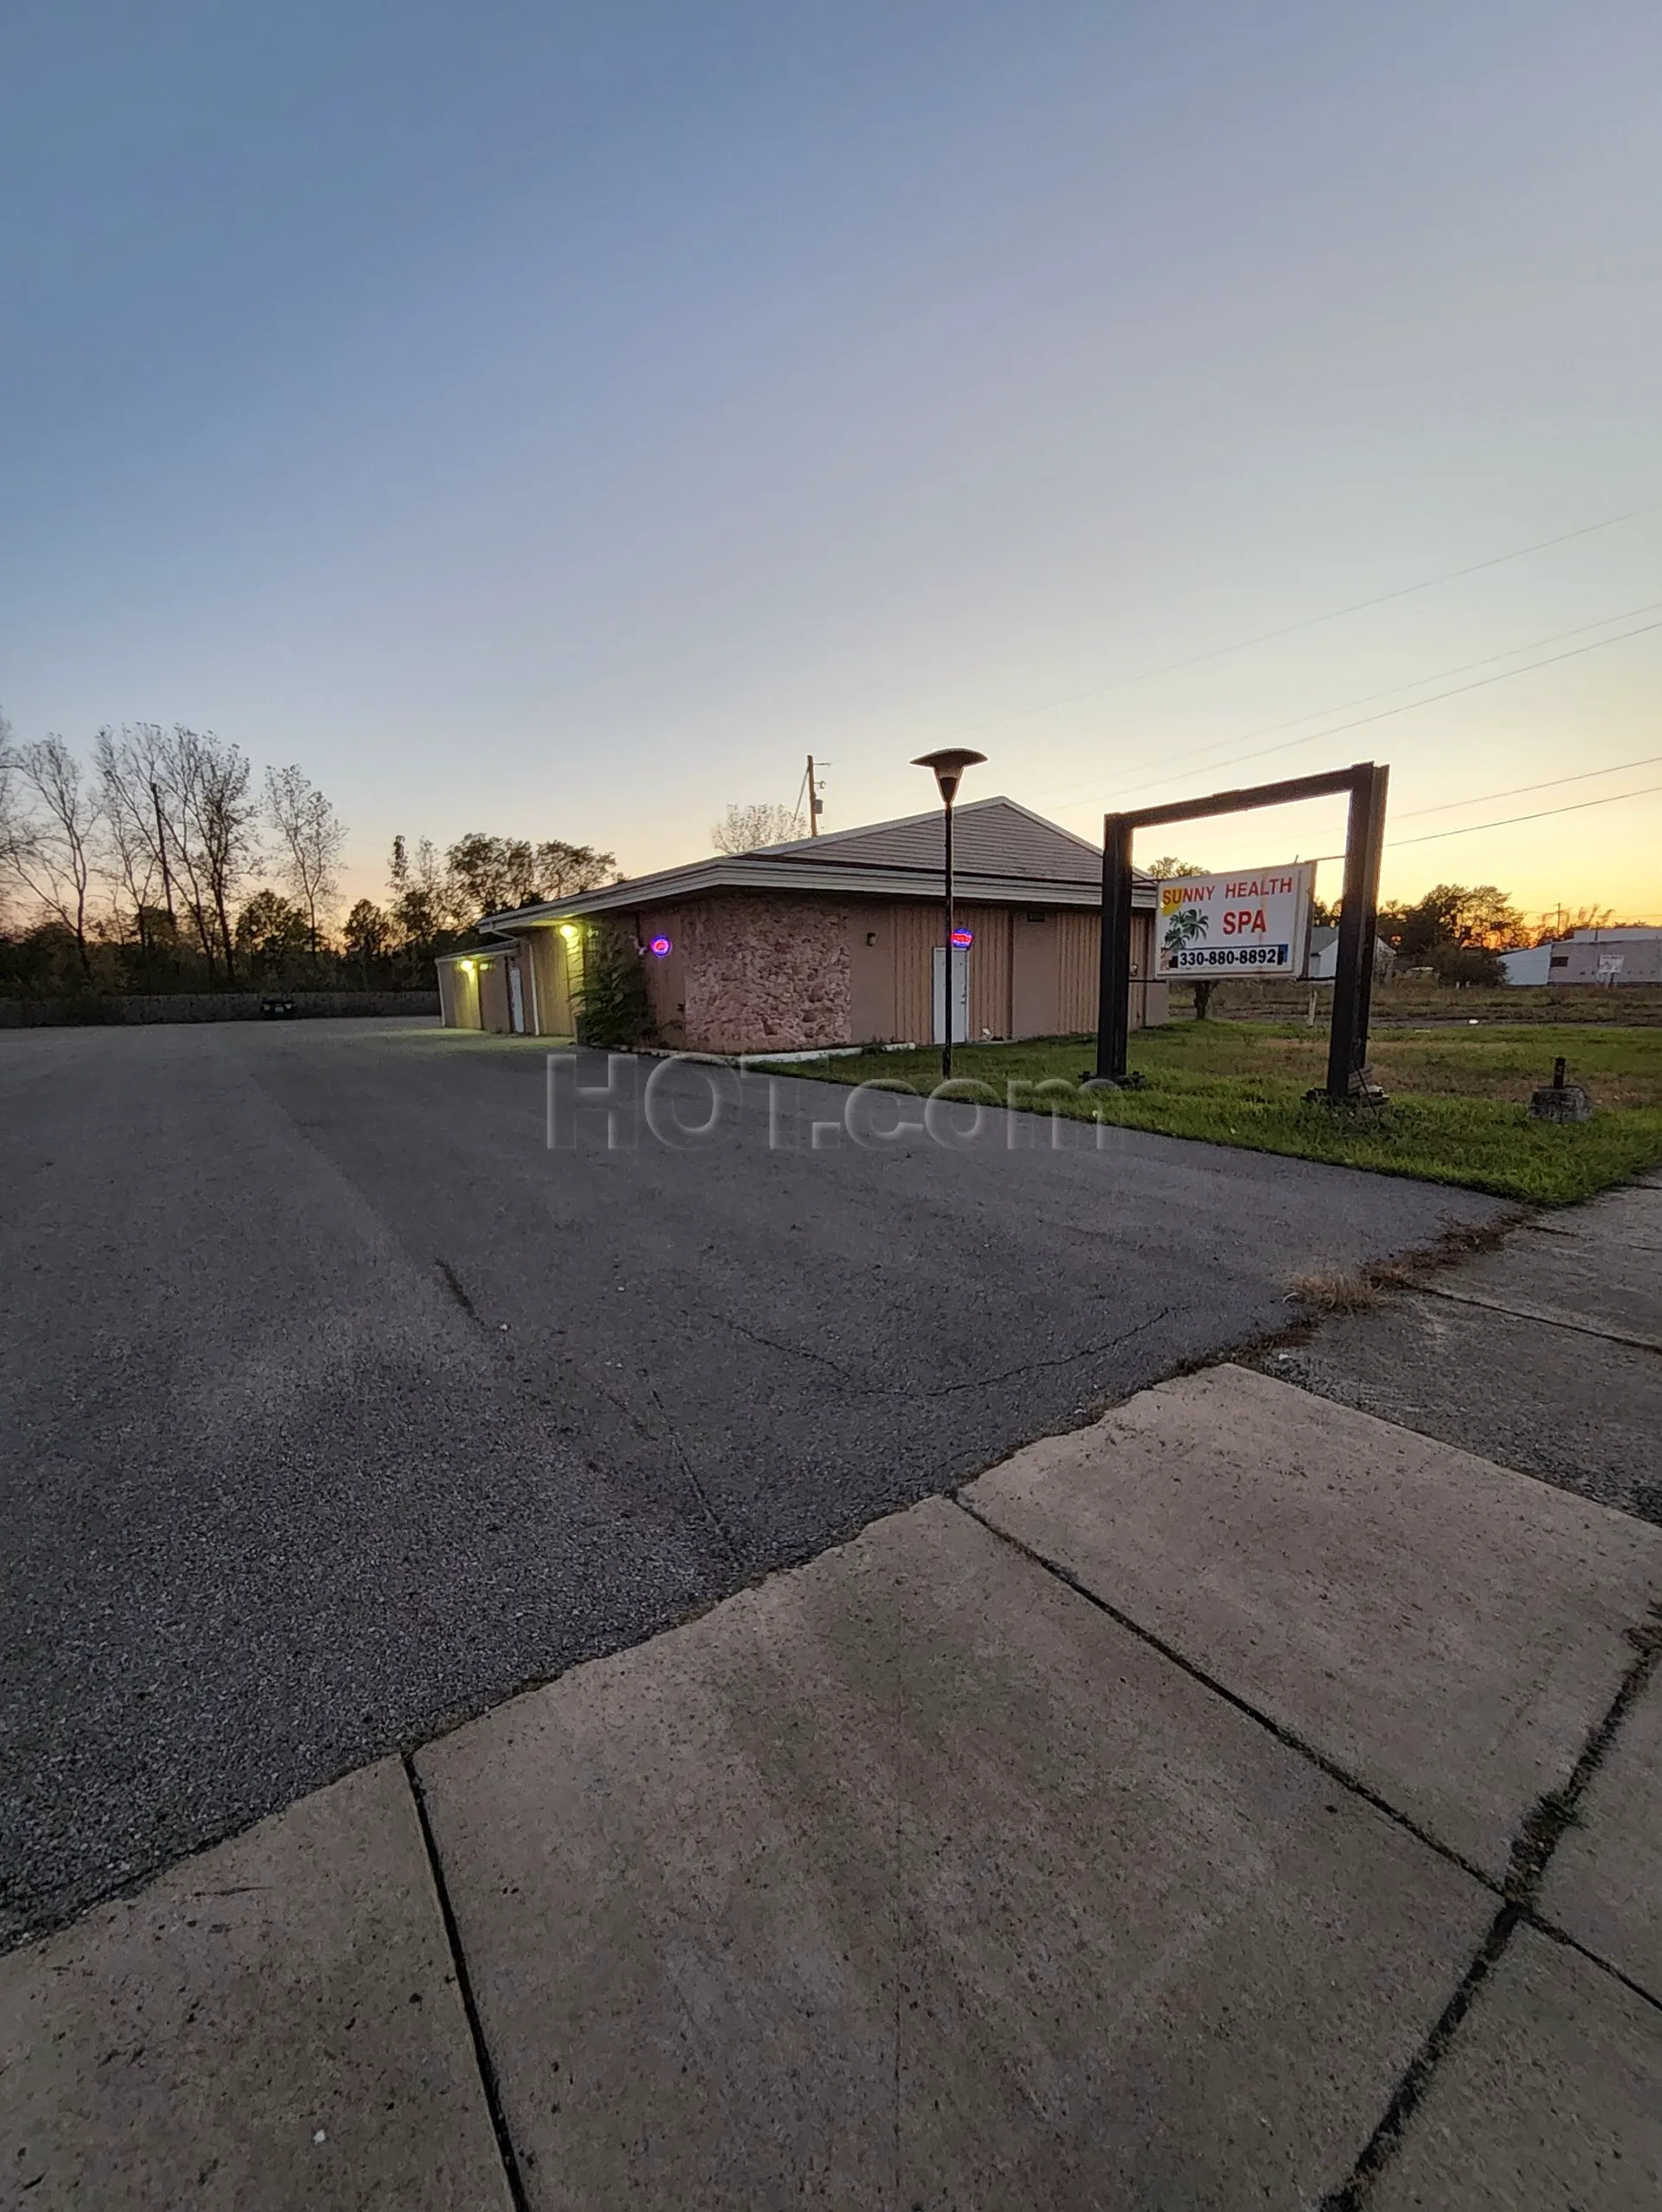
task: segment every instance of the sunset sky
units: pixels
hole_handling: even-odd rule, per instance
[[[1374,757],[1393,769],[1387,895],[1449,880],[1500,882],[1528,912],[1590,903],[1662,919],[1662,13],[1646,4],[1218,5],[955,0],[11,0],[0,21],[6,105],[0,241],[0,702],[21,739],[145,719],[201,727],[315,777],[351,824],[349,892],[381,890],[389,840],[484,829],[602,844],[630,874],[699,855],[727,802],[793,798],[809,750],[825,761],[828,827],[913,811],[931,797],[911,755],[960,739],[989,753],[963,796],[1003,791],[1090,836],[1105,810]],[[1337,803],[1147,839],[1220,867],[1338,849]]]

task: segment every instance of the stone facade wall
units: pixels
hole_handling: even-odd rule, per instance
[[[685,950],[685,1041],[686,1049],[727,1053],[772,1050],[784,1051],[848,1042],[850,1030],[850,909],[832,898],[734,892],[686,904],[676,914],[678,945]]]

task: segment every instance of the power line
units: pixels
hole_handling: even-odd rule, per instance
[[[934,742],[1004,726],[1014,721],[1105,696],[1356,613],[1400,600],[1616,526],[1659,511],[1662,499],[1600,521],[1383,594],[1219,646],[1102,685],[937,734]]]
[[[1639,635],[1662,629],[1662,619],[1595,642],[1464,684],[1320,730],[1298,739],[1230,759],[1219,766],[1237,766],[1308,743],[1314,742],[1507,680],[1543,667],[1593,652]],[[1163,787],[1171,779],[1164,778],[1116,793],[1116,798],[1128,798],[1147,790]]]
[[[1388,841],[1386,850],[1422,842],[1474,834],[1502,827],[1648,796],[1662,791],[1662,784],[1625,793],[1608,795],[1604,798],[1574,803],[1514,817],[1439,832],[1428,833],[1408,839]]]
[[[1451,810],[1461,806],[1481,804],[1605,775],[1623,772],[1662,760],[1662,754],[1658,754],[1533,784],[1479,795],[1460,800],[1397,813],[1396,819],[1418,818],[1432,812]]]
[[[1197,748],[1185,759],[1203,761],[1219,751],[1336,712],[1345,712],[1351,707],[1370,704],[1377,700],[1394,697],[1404,691],[1420,689],[1423,685],[1526,653],[1569,638],[1584,635],[1588,631],[1608,627],[1611,623],[1625,620],[1662,607],[1662,601],[1646,602],[1603,618],[1521,643],[1514,647],[1437,671],[1429,672],[1426,677],[1340,702],[1270,725],[1263,726]],[[1036,798],[1052,797],[1060,793],[1080,789],[1095,779],[1081,778],[1067,784],[1045,787],[1033,795]],[[1265,748],[1265,752],[1290,748],[1306,739],[1289,741],[1288,747]],[[1329,734],[1325,730],[1309,734],[1311,740]],[[1132,788],[1133,791],[1152,787],[1147,785]],[[1261,753],[1246,758],[1264,757]]]
[[[1662,785],[1541,810],[1519,817],[1386,842],[1385,849],[1479,833],[1490,830],[1655,794],[1662,790]],[[1596,776],[1620,772],[1662,760],[1661,754],[1538,784],[1480,795],[1461,801],[1446,803],[1449,807],[1485,803]],[[1304,856],[1310,864],[1318,865],[1345,860],[1344,852]],[[1447,809],[1436,806],[1398,815],[1396,819],[1408,819]]]

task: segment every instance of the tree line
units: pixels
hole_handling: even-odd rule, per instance
[[[299,765],[267,768],[260,779],[245,752],[212,733],[150,723],[99,730],[84,760],[58,734],[21,745],[0,716],[0,990],[18,994],[251,988],[430,987],[434,955],[467,944],[483,915],[599,886],[616,876],[614,855],[557,839],[532,842],[471,831],[441,852],[430,840],[394,839],[384,902],[360,898],[340,921],[340,868],[347,827]]]
[[[1401,968],[1430,968],[1441,982],[1456,984],[1500,984],[1506,980],[1500,953],[1551,943],[1576,929],[1611,926],[1614,910],[1594,906],[1544,912],[1531,920],[1517,908],[1505,891],[1493,885],[1438,884],[1416,901],[1381,906],[1378,931]]]

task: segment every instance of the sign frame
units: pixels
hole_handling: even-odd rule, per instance
[[[1368,761],[1324,773],[1213,794],[1207,798],[1105,816],[1104,830],[1097,1060],[1092,1083],[1135,1088],[1142,1080],[1128,1070],[1133,880],[1132,840],[1136,830],[1290,804],[1315,797],[1349,794],[1343,887],[1326,1086],[1310,1095],[1336,1107],[1383,1103],[1385,1095],[1372,1079],[1366,1060],[1379,880],[1389,778],[1389,766]]]

